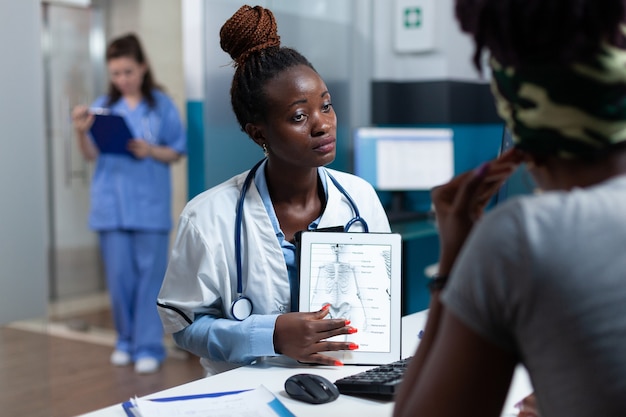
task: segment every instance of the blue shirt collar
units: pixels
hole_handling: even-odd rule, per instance
[[[265,160],[256,172],[254,180],[256,187],[258,190],[275,232],[275,233],[282,247],[284,243],[284,235],[280,227],[269,193],[266,180],[265,171],[267,160]],[[325,171],[323,167],[318,167],[318,175],[322,184],[327,201],[328,199],[327,179]],[[321,215],[311,223],[308,228],[310,230],[316,229],[320,221]]]

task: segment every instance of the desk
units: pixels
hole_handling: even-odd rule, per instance
[[[313,367],[302,365],[288,358],[277,357],[255,364],[239,368],[162,391],[145,397],[152,398],[198,394],[210,392],[229,391],[255,388],[262,384],[272,392],[296,416],[304,416],[345,417],[351,415],[362,417],[380,417],[391,416],[394,402],[374,400],[345,395],[341,395],[337,400],[327,404],[313,405],[293,400],[284,392],[284,381],[291,375],[304,372],[322,375],[332,381],[373,367],[370,366],[349,366],[337,367],[317,366]],[[427,317],[427,312],[423,311],[403,317],[402,357],[407,357],[413,354],[418,343],[417,332],[422,329]],[[513,404],[532,391],[525,371],[519,367],[514,377],[512,388],[507,399],[502,417],[510,417]],[[120,403],[84,415],[81,417],[127,417]]]
[[[407,240],[417,239],[425,237],[436,236],[438,233],[434,220],[427,220],[408,221],[396,222],[392,222],[390,225],[392,232],[398,233],[402,235],[402,239],[406,241]]]

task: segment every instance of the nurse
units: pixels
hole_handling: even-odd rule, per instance
[[[121,366],[134,363],[136,373],[149,373],[157,371],[166,354],[163,342],[163,332],[155,304],[167,265],[169,234],[171,227],[171,189],[170,164],[178,160],[186,151],[186,137],[184,128],[175,105],[155,82],[138,38],[133,33],[111,41],[105,53],[110,82],[109,93],[96,99],[89,108],[83,105],[75,107],[72,114],[80,148],[85,159],[97,161],[91,187],[91,205],[88,225],[98,233],[117,336],[115,349],[110,358],[112,365]],[[93,110],[103,111],[123,116],[135,138],[127,145],[131,155],[100,153],[88,132],[93,120]]]
[[[254,172],[244,172],[201,194],[188,203],[180,218],[178,234],[158,301],[160,315],[166,332],[171,333],[179,346],[201,357],[209,375],[266,357],[284,355],[302,362],[332,365],[342,364],[321,352],[354,349],[359,347],[348,342],[329,342],[324,339],[357,331],[345,318],[326,319],[328,309],[312,312],[298,312],[291,293],[297,294],[297,272],[294,237],[298,231],[340,226],[351,223],[350,232],[364,232],[368,224],[370,232],[390,232],[390,227],[383,208],[373,188],[365,181],[352,175],[323,168],[334,160],[336,152],[336,118],[329,89],[308,60],[295,50],[281,46],[274,17],[271,11],[260,7],[243,6],[220,28],[221,46],[232,58],[236,69],[231,88],[232,107],[242,129],[263,150],[265,157]],[[351,222],[355,217],[366,220]]]

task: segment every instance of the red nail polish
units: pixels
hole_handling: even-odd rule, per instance
[[[340,361],[336,360],[338,361],[335,361],[334,365],[337,366],[343,366],[344,364]]]
[[[345,320],[345,325],[347,326],[352,322],[350,320]]]
[[[322,306],[322,310],[328,310],[330,306],[330,304],[324,304],[326,305]]]
[[[350,343],[349,348],[349,350],[355,350],[359,348],[359,346],[358,345],[354,343]]]
[[[357,333],[358,329],[353,327],[351,327],[348,329],[348,333],[351,334]]]

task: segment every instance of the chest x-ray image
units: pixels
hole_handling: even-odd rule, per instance
[[[387,332],[389,323],[390,284],[391,276],[390,251],[388,245],[328,244],[320,244],[315,246],[316,256],[316,265],[312,265],[311,300],[312,311],[330,303],[329,318],[344,318],[350,320],[352,325],[358,329],[360,337],[366,337],[366,333],[378,334]]]

